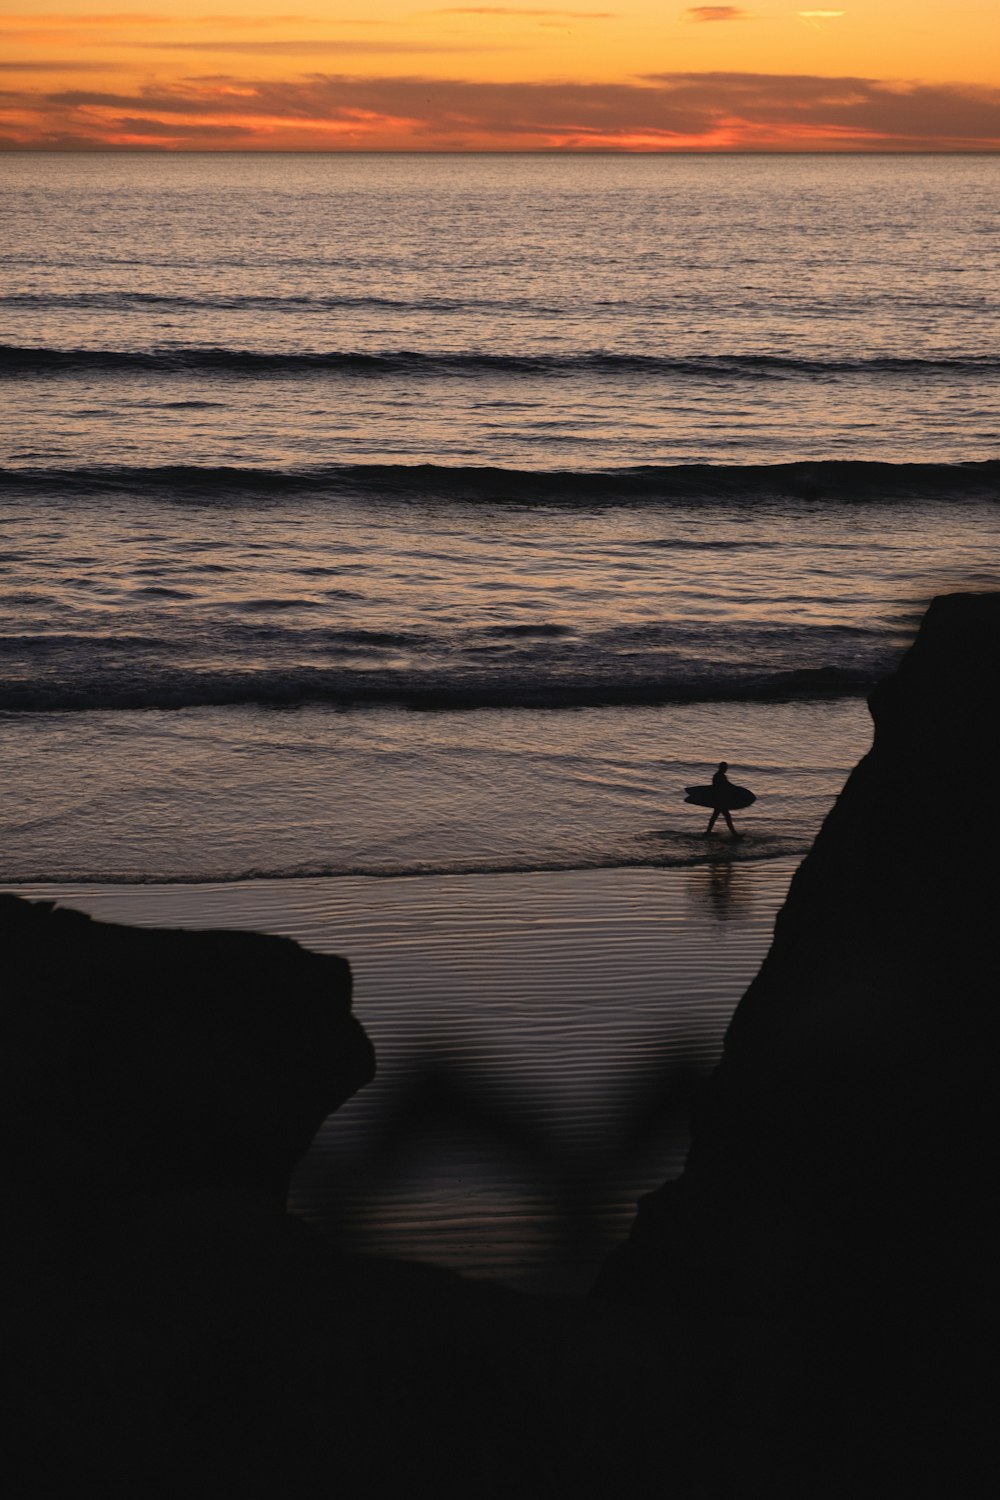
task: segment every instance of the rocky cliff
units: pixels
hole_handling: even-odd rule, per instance
[[[643,1202],[630,1240],[604,1269],[599,1294],[712,1327],[731,1352],[748,1336],[753,1349],[740,1370],[730,1408],[752,1449],[797,1494],[974,1494],[994,1456],[990,1410],[997,1393],[1000,1136],[1000,991],[997,962],[999,807],[993,789],[994,728],[1000,665],[1000,596],[954,595],[935,600],[900,668],[873,695],[874,746],[852,774],[791,886],[762,969],[734,1014],[722,1061],[696,1105],[693,1144],[683,1176]]]

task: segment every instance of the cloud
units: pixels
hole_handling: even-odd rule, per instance
[[[579,11],[560,9],[532,9],[516,7],[494,6],[464,7],[443,8],[422,12],[423,15],[468,15],[537,18],[580,19],[591,19],[596,20],[617,19],[621,13],[609,12]]]
[[[136,120],[153,142],[179,148],[331,149],[718,150],[1000,150],[1000,89],[836,76],[706,72],[653,74],[625,83],[490,83],[419,76],[371,77],[316,73],[283,80],[205,78],[125,92],[9,90],[0,109],[0,129],[20,146],[42,146],[58,137],[99,146],[141,142]]]
[[[6,72],[17,71],[30,72],[99,71],[107,69],[108,64],[92,60],[82,62],[76,59],[71,60],[51,58],[43,60],[23,61],[0,59],[0,71]]]
[[[69,24],[80,27],[114,24],[141,25],[152,23],[160,24],[171,19],[168,15],[160,13],[140,12],[81,13],[77,12],[30,12],[26,13],[9,13],[4,18],[6,24],[36,26],[40,24]]]
[[[191,23],[210,25],[221,24],[252,28],[267,27],[277,24],[310,23],[316,18],[306,14],[279,13],[272,15],[245,16],[234,12],[207,15],[189,18]],[[358,25],[377,25],[385,23],[378,21],[369,21],[358,18],[337,17],[337,24]],[[187,17],[184,24],[188,24]]]
[[[747,13],[738,7],[727,5],[692,6],[684,11],[682,19],[698,23],[734,21],[748,19]]]
[[[178,25],[177,14],[150,12],[62,12],[12,13],[4,17],[4,25],[22,25],[34,28],[39,25],[80,28],[114,26]],[[184,18],[184,24],[227,24],[238,28],[309,22],[313,17],[284,13],[248,17],[234,13],[201,16]],[[381,24],[340,18],[338,24]]]
[[[53,92],[40,96],[50,105],[67,107],[73,110],[86,110],[114,108],[133,109],[139,106],[162,113],[197,114],[212,106],[207,95],[177,90],[169,90],[158,93],[152,90],[141,90],[136,94],[117,93],[103,91],[74,89]]]
[[[846,15],[846,11],[840,10],[801,10],[794,13],[804,24],[817,31],[822,31],[824,27],[821,23],[842,18]]]
[[[164,122],[151,117],[137,117],[123,116],[115,119],[112,123],[117,134],[133,137],[173,140],[203,136],[204,127],[200,125],[186,125],[176,121]],[[252,134],[252,129],[238,124],[215,124],[213,128],[213,136],[218,141],[224,138],[241,143]]]
[[[163,27],[178,27],[178,17],[169,13],[143,12],[100,12],[90,13],[51,12],[34,14],[22,13],[3,16],[0,39],[16,42],[51,42],[55,36],[69,37],[78,45],[104,45],[108,38],[96,34],[109,31],[136,30],[154,31]],[[308,15],[285,14],[245,16],[236,14],[184,17],[185,28],[222,25],[238,31],[272,28],[277,25],[308,24],[314,19]],[[342,17],[337,20],[337,26],[383,26],[385,22]],[[151,45],[129,39],[129,45]]]
[[[245,41],[237,39],[218,38],[199,41],[160,41],[136,43],[143,50],[195,52],[222,52],[252,55],[287,56],[306,56],[325,53],[346,55],[448,53],[478,50],[480,43],[474,40],[463,44],[382,40],[326,38],[312,38]]]

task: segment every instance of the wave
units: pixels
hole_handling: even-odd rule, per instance
[[[580,298],[578,287],[570,298],[525,294],[504,296],[439,294],[435,295],[388,295],[362,291],[224,291],[204,286],[189,290],[155,291],[121,287],[89,290],[0,292],[0,309],[49,313],[58,311],[93,310],[124,313],[158,310],[199,314],[216,311],[279,313],[306,310],[324,311],[382,309],[414,313],[458,312],[468,316],[501,312],[560,318],[609,313],[640,318],[665,314],[676,317],[679,303],[675,295]],[[883,287],[877,295],[823,297],[812,286],[796,303],[807,313],[819,317],[832,311],[870,314],[873,305],[931,310],[920,294],[906,294]],[[967,297],[935,295],[933,309],[980,313],[989,311],[989,302],[972,292]],[[106,265],[143,266],[175,274],[183,270],[204,270],[198,263],[116,261],[109,258]],[[75,265],[49,261],[50,268],[80,269]],[[786,289],[781,298],[782,309],[790,305]],[[246,270],[240,262],[228,262],[233,269]],[[217,268],[228,264],[220,259]]]
[[[26,291],[0,296],[0,308],[10,308],[26,312],[47,312],[73,308],[94,308],[109,312],[143,312],[148,308],[162,308],[174,312],[273,312],[285,308],[315,308],[321,311],[334,311],[338,308],[397,308],[411,311],[452,312],[467,308],[502,309],[524,305],[516,300],[468,303],[457,297],[378,297],[361,294],[286,293],[281,296],[270,296],[266,293],[206,293],[190,294],[153,291],[76,291],[72,293],[33,293]]]
[[[770,702],[858,696],[868,691],[887,667],[887,661],[858,667],[820,666],[798,669],[664,674],[642,673],[630,677],[610,670],[606,676],[561,675],[540,670],[493,671],[480,675],[460,671],[450,676],[415,670],[362,671],[349,668],[294,667],[273,671],[172,671],[143,662],[143,670],[133,676],[122,670],[106,675],[80,673],[64,680],[48,674],[31,681],[0,682],[0,711],[29,712],[158,709],[252,705],[274,708],[294,707],[304,703],[324,703],[337,706],[397,705],[419,710],[465,711],[490,708],[526,708],[548,710],[588,707],[658,705],[719,701]]]
[[[411,298],[365,294],[286,293],[277,295],[246,293],[211,293],[186,294],[132,291],[91,291],[63,293],[20,293],[0,294],[0,308],[30,311],[80,310],[91,309],[126,312],[159,309],[175,311],[233,311],[270,312],[292,309],[336,310],[341,309],[392,309],[410,311],[441,311],[486,312],[528,310],[534,313],[555,313],[569,310],[546,307],[531,299],[513,298],[468,299],[444,296]]]
[[[347,376],[463,377],[476,375],[557,377],[594,374],[758,380],[849,376],[936,375],[951,378],[1000,374],[1000,359],[995,356],[911,356],[875,355],[867,357],[832,358],[746,353],[680,356],[599,350],[573,353],[498,353],[487,351],[270,351],[216,347],[165,347],[131,350],[41,347],[0,345],[0,377],[96,373],[167,373],[242,376],[266,376],[324,374]]]
[[[0,467],[0,491],[31,496],[130,494],[173,501],[259,502],[287,496],[354,497],[369,499],[575,505],[613,504],[638,501],[691,503],[753,501],[764,497],[812,502],[872,503],[974,497],[1000,499],[1000,459],[953,463],[895,463],[872,460],[827,460],[735,465],[705,463],[643,466],[594,470],[542,470],[418,463],[349,464],[279,468],[181,465],[148,466],[102,465],[75,467]]]

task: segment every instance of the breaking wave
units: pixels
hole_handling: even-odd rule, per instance
[[[135,373],[252,376],[327,374],[341,376],[392,376],[453,378],[479,375],[568,377],[599,374],[755,381],[850,376],[939,376],[950,379],[1000,373],[1000,358],[993,356],[880,356],[832,358],[742,353],[679,356],[608,350],[555,353],[503,353],[486,351],[346,350],[284,352],[216,347],[163,347],[129,350],[0,345],[0,377],[89,373]]]
[[[181,500],[214,497],[221,502],[295,495],[405,499],[426,499],[572,505],[640,501],[750,501],[764,497],[867,503],[887,501],[1000,496],[1000,459],[959,463],[896,463],[860,460],[839,460],[735,465],[707,463],[641,466],[593,470],[543,470],[413,463],[346,464],[281,468],[195,465],[46,467],[32,466],[0,468],[0,489],[26,495],[123,492]]]

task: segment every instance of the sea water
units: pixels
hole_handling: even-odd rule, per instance
[[[869,734],[862,695],[897,659],[935,592],[997,587],[1000,263],[996,158],[67,155],[8,155],[0,161],[4,237],[0,372],[4,402],[0,545],[0,690],[4,873],[9,878],[146,879],[690,861],[701,822],[681,798],[724,757],[761,796],[744,855],[800,853]]]

